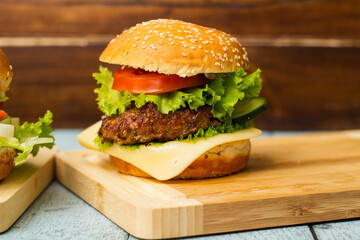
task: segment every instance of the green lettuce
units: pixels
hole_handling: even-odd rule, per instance
[[[236,72],[224,74],[216,74],[216,77],[208,82],[205,86],[188,88],[167,93],[156,94],[147,94],[143,93],[137,94],[117,91],[112,89],[113,81],[113,75],[107,68],[100,66],[98,73],[94,73],[93,75],[100,87],[94,90],[97,95],[98,108],[107,116],[118,114],[122,114],[132,102],[139,108],[149,102],[156,104],[159,111],[163,114],[167,114],[183,107],[188,107],[194,110],[201,106],[207,105],[211,106],[211,112],[214,118],[220,119],[221,123],[216,126],[211,126],[207,129],[200,129],[194,134],[176,139],[179,141],[189,141],[196,142],[199,137],[204,138],[208,138],[220,133],[230,133],[242,129],[254,126],[253,121],[249,119],[243,122],[238,123],[231,119],[231,115],[234,110],[234,106],[239,102],[248,100],[254,97],[258,97],[261,89],[261,84],[260,69],[248,75],[242,68]],[[94,141],[100,149],[106,146],[111,146],[113,142],[106,142],[102,143],[101,139],[98,135]],[[121,145],[125,147],[136,148],[147,144],[136,144],[134,145]],[[151,143],[154,144],[162,144],[160,143]]]
[[[54,144],[54,137],[49,134],[54,131],[53,130],[50,125],[52,121],[53,114],[49,111],[47,111],[43,118],[39,118],[39,121],[35,123],[31,123],[25,122],[24,124],[15,127],[14,136],[13,138],[0,137],[0,147],[8,147],[16,149],[17,157],[15,161],[15,165],[19,164],[26,160],[26,159],[30,153],[35,156],[38,152],[40,147],[45,146],[43,147],[52,148]]]
[[[154,94],[147,94],[143,93],[137,94],[130,93],[126,91],[124,92],[117,91],[112,89],[113,79],[113,75],[107,68],[100,66],[99,73],[94,73],[93,76],[101,86],[94,90],[97,95],[98,108],[107,116],[115,114],[122,114],[132,102],[139,108],[149,102],[155,103],[162,114],[167,114],[181,108],[187,106],[191,109],[197,110],[198,107],[208,105],[212,107],[211,112],[214,118],[222,120],[231,117],[235,104],[240,101],[249,99],[258,96],[261,89],[260,69],[250,74],[246,74],[244,70],[240,69],[236,72],[225,74],[216,74],[215,79],[209,81],[209,83],[202,87],[195,87],[174,91],[168,93]]]

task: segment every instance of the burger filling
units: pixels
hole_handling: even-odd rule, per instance
[[[103,118],[101,127],[98,133],[101,138],[103,143],[107,141],[113,141],[119,144],[125,144],[129,145],[143,143],[172,141],[181,137],[187,137],[191,134],[195,134],[200,129],[207,129],[211,126],[216,126],[221,122],[217,119],[213,118],[210,106],[205,106],[199,107],[197,111],[186,108],[182,108],[168,114],[161,114],[154,103],[148,103],[138,109],[133,103],[122,115],[117,114]]]
[[[221,133],[229,133],[241,129],[253,126],[252,118],[261,112],[257,108],[256,115],[253,110],[250,115],[238,114],[244,112],[243,105],[258,97],[261,87],[260,69],[251,74],[247,74],[242,68],[236,72],[225,74],[215,74],[215,79],[207,79],[202,73],[191,79],[176,77],[169,75],[134,70],[128,67],[119,69],[116,73],[115,78],[107,68],[100,67],[100,72],[93,75],[100,87],[94,90],[98,95],[97,99],[99,108],[104,112],[105,116],[102,121],[102,125],[98,133],[98,138],[94,141],[101,147],[105,144],[117,143],[123,145],[146,144],[156,142],[163,142],[175,140],[195,140],[199,137],[209,137]],[[184,83],[189,82],[189,87]],[[195,80],[196,84],[190,84]],[[148,84],[150,80],[152,84]]]

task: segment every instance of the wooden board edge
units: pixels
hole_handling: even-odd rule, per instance
[[[55,155],[58,150],[55,146],[52,150],[44,149],[46,150],[40,149],[39,155],[28,160],[30,164],[34,160],[41,157],[45,157],[46,158],[43,165],[38,168],[24,183],[23,185],[19,187],[15,193],[8,199],[0,203],[0,212],[3,213],[7,211],[11,210],[10,214],[0,214],[0,233],[4,232],[9,229],[24,212],[33,202],[44,190],[50,183],[54,178],[54,159]],[[26,192],[28,188],[33,188],[36,190],[29,193]],[[47,156],[43,156],[47,154],[42,154],[42,151],[46,151],[50,154]],[[13,204],[16,202],[18,204]]]
[[[237,231],[252,230],[264,228],[286,226],[295,225],[318,222],[330,221],[348,219],[360,217],[360,203],[358,200],[360,197],[360,190],[344,191],[312,194],[305,196],[278,197],[267,199],[263,199],[243,201],[240,204],[236,201],[228,203],[225,209],[223,204],[204,204],[204,234],[210,234]],[[219,213],[223,216],[219,219]]]
[[[104,215],[133,236],[144,239],[174,238],[178,237],[193,236],[203,234],[203,207],[199,202],[190,200],[182,206],[164,207],[152,207],[151,205],[139,206],[130,201],[119,193],[113,193],[100,182],[93,178],[87,176],[72,165],[69,159],[64,158],[65,151],[56,156],[55,161],[56,177],[58,181],[70,190]]]

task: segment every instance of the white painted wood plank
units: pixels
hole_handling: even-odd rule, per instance
[[[312,240],[314,239],[307,225],[300,225],[302,226],[283,227],[281,228],[263,229],[251,231],[238,232],[223,234],[204,236],[186,238],[186,240],[235,240],[233,239],[240,240],[253,240],[266,239],[287,240],[291,239],[302,240]],[[130,235],[129,240],[135,240],[138,239]]]
[[[333,222],[325,223],[321,223],[312,225],[313,228],[316,235],[319,240],[337,240],[341,239],[352,240],[352,239],[356,240],[360,239],[360,222],[359,218],[354,220],[348,220]]]

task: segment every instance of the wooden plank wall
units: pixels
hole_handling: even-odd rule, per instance
[[[49,109],[53,110],[55,117],[54,127],[84,127],[96,121],[102,115],[96,106],[93,90],[97,85],[90,75],[99,67],[98,57],[110,39],[127,28],[139,22],[159,18],[170,18],[183,20],[220,29],[236,36],[247,49],[253,68],[261,67],[265,81],[263,94],[269,101],[268,111],[257,119],[257,126],[263,129],[272,130],[341,129],[360,128],[360,1],[356,0],[341,1],[329,0],[204,0],[104,0],[100,1],[90,0],[0,0],[0,46],[7,54],[14,68],[14,79],[9,93],[10,99],[6,104],[7,111],[14,116],[19,116],[25,120],[32,121]]]

